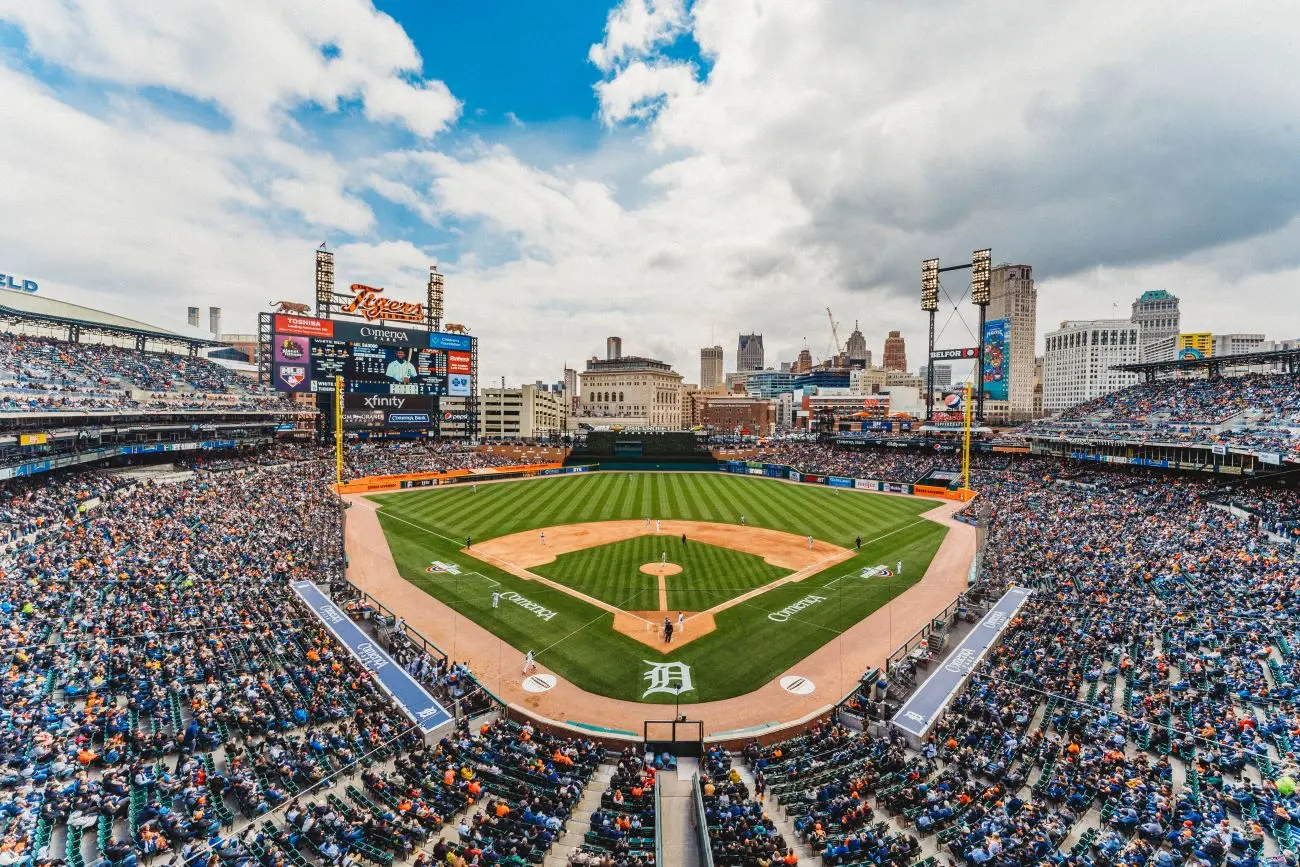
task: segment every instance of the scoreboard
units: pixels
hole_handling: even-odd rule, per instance
[[[473,424],[469,410],[473,395],[476,340],[469,335],[429,331],[407,327],[277,314],[271,316],[271,374],[274,387],[281,391],[334,395],[337,377],[343,379],[343,422],[348,429],[388,430],[401,429],[439,430],[445,435],[472,435]]]
[[[272,377],[275,388],[283,391],[333,393],[336,377],[342,377],[346,394],[390,394],[470,397],[472,390],[475,341],[468,335],[426,331],[399,326],[377,325],[277,314],[272,317],[273,368]]]

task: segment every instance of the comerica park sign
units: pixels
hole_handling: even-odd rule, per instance
[[[0,287],[31,293],[36,293],[39,287],[37,282],[32,280],[19,277],[9,274],[0,274]]]

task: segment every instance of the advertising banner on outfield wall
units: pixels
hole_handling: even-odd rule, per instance
[[[854,480],[849,478],[837,477],[828,477],[825,483],[829,486],[839,488],[852,488],[854,485]]]
[[[789,470],[788,475],[789,479],[796,482],[803,481],[802,475],[796,471],[792,470]]]
[[[860,479],[854,479],[854,487],[860,490],[877,491],[881,491],[881,484],[878,480]]]

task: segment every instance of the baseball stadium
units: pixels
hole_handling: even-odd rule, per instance
[[[1300,495],[1300,350],[1193,356],[1131,365],[1135,383],[1042,419],[997,426],[985,417],[1012,350],[927,348],[929,359],[973,358],[988,387],[945,390],[921,415],[904,412],[897,393],[801,384],[786,428],[609,424],[606,391],[571,394],[575,415],[566,430],[533,437],[486,435],[506,396],[479,386],[479,333],[445,319],[444,276],[432,267],[420,302],[396,301],[367,285],[335,290],[333,251],[319,249],[313,299],[275,301],[245,345],[20,291],[0,290],[2,392],[0,625],[8,664],[1,705],[0,835],[3,864],[132,867],[159,857],[178,865],[711,865],[1139,864],[1256,865],[1300,853],[1296,752],[1300,671]],[[611,370],[663,371],[611,342],[609,357],[588,362],[596,383]],[[935,259],[921,267],[921,312],[934,316]]]

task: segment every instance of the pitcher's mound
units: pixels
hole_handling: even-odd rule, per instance
[[[664,576],[673,575],[683,572],[683,567],[677,564],[671,563],[659,563],[658,562],[645,564],[639,567],[639,571],[646,574],[658,576]]]

